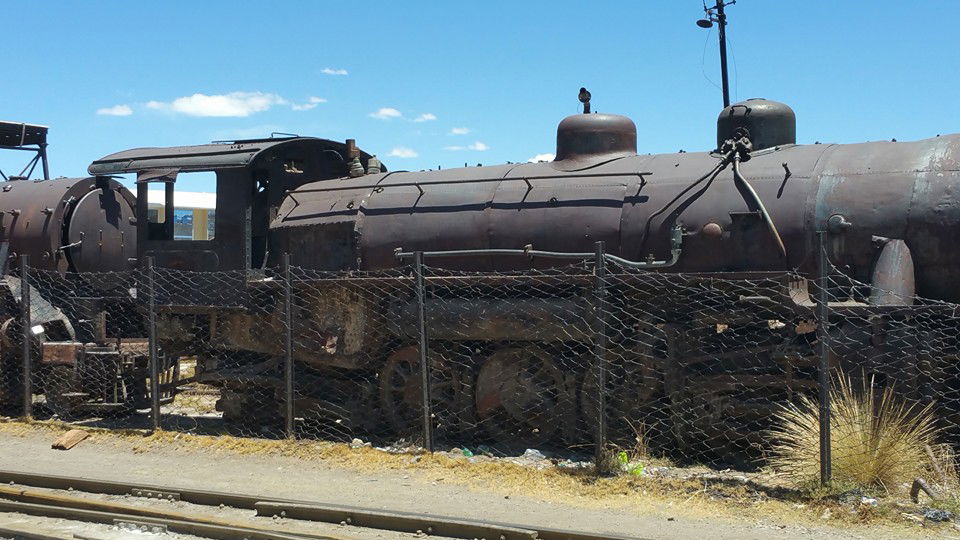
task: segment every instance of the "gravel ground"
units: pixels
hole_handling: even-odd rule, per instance
[[[709,538],[714,539],[815,539],[904,538],[905,530],[880,527],[842,528],[816,524],[794,524],[777,518],[758,520],[745,518],[734,509],[725,515],[706,515],[681,503],[652,504],[648,509],[567,505],[534,497],[479,491],[447,482],[436,474],[385,470],[370,474],[341,469],[323,462],[271,455],[247,455],[200,449],[152,449],[145,452],[130,440],[100,436],[85,441],[68,452],[53,450],[49,447],[56,434],[39,429],[18,435],[0,434],[0,468],[18,471],[148,483],[332,503],[402,511],[421,512],[470,519],[480,519],[593,532],[604,532],[653,539]],[[408,538],[414,535],[323,525],[343,538]],[[25,517],[0,514],[0,527],[12,526]],[[320,525],[312,524],[311,531],[321,532]],[[123,501],[130,504],[137,499],[123,497]]]

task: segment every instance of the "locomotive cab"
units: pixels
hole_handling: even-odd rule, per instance
[[[308,136],[245,140],[195,146],[133,149],[109,155],[92,163],[88,169],[103,174],[135,173],[137,177],[137,262],[142,265],[147,257],[152,257],[157,267],[193,271],[223,271],[260,269],[278,262],[278,254],[272,252],[267,232],[269,223],[287,192],[306,182],[347,176],[354,160],[366,167],[371,156],[358,151],[350,140],[345,144]],[[216,177],[216,220],[213,238],[208,240],[182,239],[175,238],[175,190],[178,174],[212,171]],[[150,220],[148,195],[151,187],[161,185],[164,196],[163,214]]]

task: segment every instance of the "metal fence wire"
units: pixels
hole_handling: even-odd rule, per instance
[[[148,265],[128,272],[72,274],[31,269],[25,257],[18,275],[6,276],[2,294],[0,404],[11,413],[107,427],[137,427],[257,437],[363,441],[388,449],[439,448],[512,456],[527,449],[594,462],[603,471],[614,453],[668,458],[676,462],[754,468],[777,455],[801,427],[811,434],[806,453],[821,466],[820,481],[828,481],[849,456],[887,442],[864,443],[843,415],[844,397],[865,399],[869,417],[884,406],[893,407],[909,425],[922,425],[931,443],[960,444],[960,373],[957,305],[885,292],[848,278],[825,263],[817,280],[786,272],[723,274],[677,274],[633,268],[605,255],[600,245],[596,253],[560,263],[534,260],[534,269],[477,272],[446,269],[419,253],[394,270],[325,272],[290,266],[251,272],[190,272]]]

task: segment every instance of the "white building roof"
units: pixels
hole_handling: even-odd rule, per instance
[[[208,209],[212,210],[216,208],[216,193],[200,192],[174,191],[174,208]],[[163,206],[165,200],[165,194],[163,190],[148,190],[148,206],[153,207]]]

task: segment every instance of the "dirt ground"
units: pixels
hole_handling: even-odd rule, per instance
[[[582,491],[570,491],[567,480],[530,467],[518,483],[516,470],[498,482],[498,469],[466,461],[404,455],[395,456],[367,448],[352,449],[344,445],[330,445],[312,455],[310,445],[297,452],[276,451],[275,446],[167,433],[151,436],[98,432],[70,451],[51,450],[50,443],[58,434],[57,428],[42,425],[0,424],[0,469],[148,483],[287,498],[514,523],[534,527],[568,528],[586,532],[602,532],[652,539],[710,538],[715,539],[778,539],[946,537],[960,538],[960,531],[949,523],[932,529],[880,521],[866,524],[824,516],[802,504],[759,498],[752,502],[715,500],[704,485],[704,492],[681,497],[650,493],[641,485],[627,493],[619,483],[597,495],[603,485],[586,486]],[[0,528],[24,519],[20,516],[0,513]],[[376,532],[365,538],[399,538],[410,535]]]

